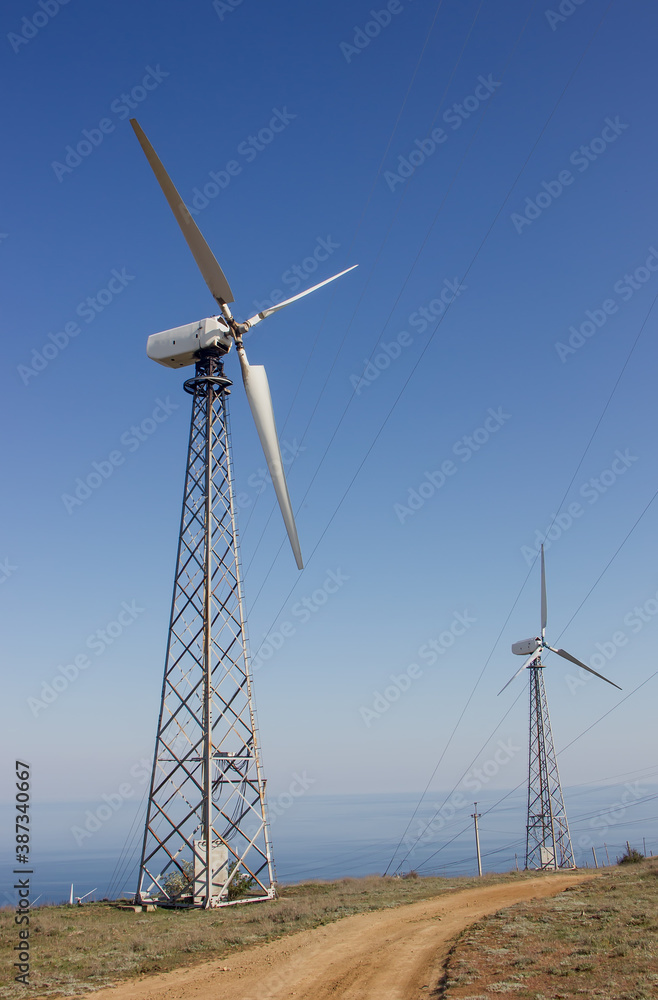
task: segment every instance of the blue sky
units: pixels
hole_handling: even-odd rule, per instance
[[[2,7],[5,203],[0,221],[4,309],[2,575],[5,758],[29,758],[39,801],[101,801],[153,752],[190,416],[184,376],[149,362],[144,341],[154,332],[214,314],[213,303],[127,123],[134,113],[155,146],[231,282],[240,319],[277,289],[295,291],[294,266],[305,287],[355,262],[358,270],[258,327],[248,339],[249,361],[267,366],[307,568],[296,571],[270,487],[261,492],[264,462],[231,355],[233,444],[256,694],[266,770],[273,789],[283,793],[298,771],[312,775],[316,794],[422,791],[457,724],[433,785],[449,790],[475,762],[490,760],[499,739],[526,746],[527,698],[522,679],[495,697],[519,664],[509,646],[539,628],[539,569],[529,552],[559,514],[546,554],[549,595],[549,637],[623,686],[623,694],[593,678],[582,684],[564,662],[548,658],[546,676],[557,748],[578,740],[560,759],[563,782],[574,785],[641,768],[654,751],[655,679],[621,702],[654,672],[658,609],[655,549],[657,506],[646,508],[656,491],[655,298],[658,293],[654,44],[658,15],[653,3],[595,0],[547,8],[530,0],[392,3],[389,22],[368,3],[244,0],[240,3],[30,3],[11,0]],[[35,713],[28,702],[81,655],[89,662],[48,707]],[[84,502],[68,509],[62,498],[118,450],[121,461]],[[515,754],[491,785],[508,789],[524,778],[525,752]],[[267,659],[285,621],[294,633]],[[275,116],[282,131],[261,133]]]

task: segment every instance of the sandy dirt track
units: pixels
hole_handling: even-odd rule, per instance
[[[484,916],[521,901],[550,896],[594,876],[580,872],[573,874],[555,874],[514,883],[478,888],[394,908],[355,915],[309,931],[304,931],[264,945],[253,946],[226,959],[209,961],[193,967],[125,982],[93,993],[93,1000],[290,1000],[413,1000],[431,998],[443,973],[443,965],[454,938],[461,930]]]

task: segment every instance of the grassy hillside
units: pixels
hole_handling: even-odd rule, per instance
[[[15,998],[80,993],[106,986],[132,976],[165,971],[211,958],[222,958],[247,945],[270,940],[300,930],[311,928],[360,912],[401,905],[480,884],[481,880],[464,878],[387,878],[373,877],[332,882],[313,882],[281,888],[279,900],[205,911],[197,910],[136,913],[100,903],[80,907],[62,906],[37,908],[32,917],[30,947],[32,958],[29,988],[13,983],[13,950],[18,941],[13,910],[0,910],[0,946],[3,974],[0,997]],[[485,876],[485,884],[519,880],[523,874]]]
[[[555,898],[519,904],[482,920],[464,932],[451,952],[445,980],[436,996],[449,1000],[486,1000],[503,995],[525,1000],[595,997],[599,1000],[649,1000],[658,996],[658,863],[648,861],[607,871],[600,879],[570,888]]]

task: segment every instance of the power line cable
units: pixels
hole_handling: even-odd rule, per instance
[[[589,450],[620,383],[647,323],[658,298],[658,293],[654,298],[626,357],[620,372],[613,385],[606,402],[586,445],[583,453],[557,508],[560,511]],[[410,826],[446,753],[492,657],[508,622],[521,596],[538,558],[538,554],[531,564],[527,574],[480,673],[434,770],[429,780],[409,823]],[[658,490],[653,496],[583,600],[559,635],[557,641],[561,638],[619,552],[657,496]],[[548,534],[557,516],[557,512],[545,533]],[[446,802],[456,789],[455,785],[442,805]],[[393,863],[395,853],[389,865]],[[406,829],[400,843],[406,834]],[[404,864],[405,858],[400,864]]]
[[[658,669],[638,685],[626,696],[618,702],[609,710],[601,716],[572,740],[558,751],[558,756],[560,756],[565,752],[586,734],[618,708],[622,704],[626,701],[658,675]],[[483,816],[486,816],[500,804],[521,788],[525,786],[526,782],[525,779],[504,795],[495,803],[491,806],[484,809]],[[424,861],[421,865],[425,864],[443,850],[445,846],[448,846],[453,841],[449,841],[448,843],[439,848]],[[461,832],[462,833],[471,828],[469,823]]]
[[[503,211],[505,206],[544,134],[575,75],[583,61],[614,2],[611,0],[586,46],[528,154],[522,166],[505,195],[501,204],[462,277],[461,281],[465,280],[482,250],[490,234]],[[306,561],[308,565],[340,510],[353,485],[370,455],[397,405],[433,341],[435,335],[450,309],[450,304],[438,320],[418,358],[383,420],[380,427],[348,484],[339,502]],[[353,399],[354,393],[346,406],[313,478],[302,500],[303,503],[314,481]],[[290,589],[267,631],[271,630],[299,582],[297,580]],[[285,543],[285,538],[281,543],[253,603],[257,600]],[[531,14],[524,24],[507,61],[503,75],[507,70],[513,54],[522,37]],[[430,230],[436,222],[442,206],[441,205],[430,226]],[[461,160],[459,170],[465,158]]]
[[[333,360],[326,373],[325,378],[301,437],[301,445],[303,443],[327,389],[328,384],[342,350],[349,336],[358,311],[362,303],[380,258],[387,243],[410,186],[406,186],[402,193],[369,271],[364,285],[334,356]],[[366,205],[358,224],[346,256],[347,260],[362,225],[366,210],[371,200],[394,136],[397,129],[412,86],[419,68],[441,7],[440,2],[428,32],[418,61],[396,122],[379,165]],[[479,16],[484,0],[480,0],[476,13],[440,99],[429,129],[430,132],[442,108],[450,86],[460,64],[465,50]],[[335,290],[328,305],[310,354],[297,386],[293,399],[284,422],[284,430],[293,405],[297,397],[312,355],[318,343],[336,292]],[[325,451],[322,456],[313,476],[299,505],[301,507],[321,468],[328,452],[354,398],[354,393],[347,404]],[[276,504],[272,503],[266,522],[254,547],[256,553],[276,508]],[[283,546],[281,545],[252,604],[253,607],[264,585]],[[410,270],[389,313],[395,308],[410,277]],[[463,158],[451,183],[449,190],[459,174],[464,158]],[[388,326],[388,319],[378,335],[377,342]],[[252,556],[245,572],[249,570],[255,556]],[[376,341],[370,356],[374,355],[376,348]],[[421,246],[421,250],[428,238],[429,232]],[[472,139],[467,152],[472,144]]]

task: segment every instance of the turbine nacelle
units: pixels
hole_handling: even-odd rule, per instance
[[[541,649],[541,641],[539,637],[531,639],[525,640],[514,643],[511,648],[513,654],[527,656],[532,653]]]
[[[214,347],[219,348],[225,355],[230,349],[234,340],[229,325],[223,317],[215,316],[151,335],[147,341],[147,354],[149,358],[164,366],[177,369],[195,364],[199,358],[199,351],[205,348]]]

